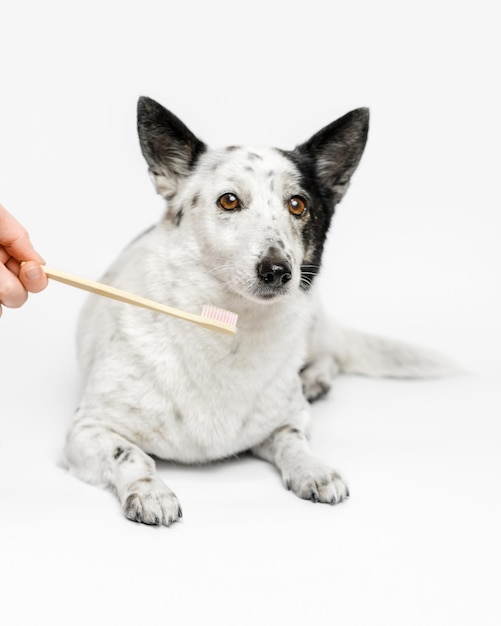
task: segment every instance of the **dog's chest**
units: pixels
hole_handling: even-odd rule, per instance
[[[291,329],[276,320],[273,324],[257,333],[245,328],[245,322],[235,338],[222,337],[201,329],[183,327],[174,334],[163,332],[160,325],[135,347],[136,357],[132,362],[133,367],[127,396],[132,404],[131,411],[124,406],[127,416],[127,428],[144,449],[161,457],[187,462],[201,462],[223,457],[240,452],[262,441],[293,412],[302,410],[302,402],[298,373],[304,357],[305,331],[301,328]]]

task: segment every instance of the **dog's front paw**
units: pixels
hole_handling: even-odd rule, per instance
[[[349,497],[349,490],[347,485],[344,480],[338,472],[322,464],[309,467],[303,467],[283,477],[285,486],[301,498],[313,501],[334,504],[341,502]]]
[[[178,500],[175,494],[159,479],[150,478],[135,481],[130,485],[123,503],[123,510],[126,517],[133,521],[144,523],[150,525],[162,525],[169,526],[174,522],[179,520],[182,516],[182,511]]]

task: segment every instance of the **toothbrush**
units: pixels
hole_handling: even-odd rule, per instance
[[[234,335],[237,331],[236,326],[238,315],[232,312],[210,305],[204,306],[201,315],[193,314],[158,303],[154,301],[99,282],[94,281],[42,265],[42,269],[49,278],[96,294],[165,314],[194,323],[211,330],[225,334]]]

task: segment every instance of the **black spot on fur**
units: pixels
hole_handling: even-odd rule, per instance
[[[263,157],[260,155],[253,152],[249,152],[248,155],[249,160],[253,161],[258,160],[263,160]]]
[[[114,459],[118,461],[121,464],[128,462],[134,463],[136,461],[133,457],[133,448],[128,448],[124,449],[120,447],[116,447],[114,454]]]
[[[231,152],[236,151],[240,149],[240,146],[229,146],[224,149],[228,152]]]
[[[179,226],[182,220],[184,213],[184,211],[182,207],[176,214],[174,217],[174,222],[176,226]]]
[[[133,450],[129,448],[124,453],[120,460],[120,463],[130,462],[131,463],[135,462],[135,460],[133,456]]]

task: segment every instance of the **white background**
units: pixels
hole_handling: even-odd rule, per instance
[[[314,406],[313,449],[345,473],[353,495],[348,503],[331,507],[299,500],[282,488],[274,467],[250,458],[197,468],[160,464],[160,473],[180,497],[185,517],[170,529],[155,529],[125,521],[113,495],[76,481],[57,466],[58,455],[79,394],[79,375],[74,346],[75,321],[85,295],[55,283],[18,311],[6,310],[0,324],[0,619],[5,625],[178,623],[191,624],[486,625],[499,625],[500,551],[500,213],[499,173],[500,165],[499,26],[494,2],[292,2],[149,2],[4,2],[0,6],[0,199],[29,229],[33,242],[49,264],[96,279],[128,241],[160,217],[163,205],[151,186],[135,135],[136,97],[148,94],[172,110],[208,144],[253,143],[291,148],[354,106],[370,106],[372,117],[368,148],[346,199],[338,209],[325,258],[322,287],[333,317],[361,329],[400,337],[444,352],[467,368],[470,374],[450,380],[422,382],[377,381],[347,377],[338,379],[329,398]]]

